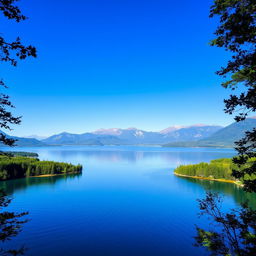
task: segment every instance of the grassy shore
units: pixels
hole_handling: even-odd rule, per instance
[[[209,177],[193,176],[192,176],[181,174],[174,172],[174,175],[187,178],[199,179],[204,180],[215,181],[219,182],[230,183],[235,184],[239,186],[243,186],[243,184],[239,181],[230,180],[226,179],[217,179]]]
[[[53,174],[46,174],[34,176],[29,176],[29,178],[34,177],[43,177],[41,178],[46,177],[50,177],[59,176],[70,175],[77,174],[81,174],[81,172],[73,172],[71,173],[67,173]]]

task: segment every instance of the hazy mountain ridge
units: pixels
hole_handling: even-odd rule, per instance
[[[26,138],[14,136],[11,136],[7,134],[2,131],[0,131],[0,133],[5,134],[7,138],[11,138],[16,140],[15,145],[18,146],[24,147],[29,146],[29,147],[32,146],[45,146],[46,144],[34,138]],[[0,146],[7,146],[2,143],[0,143]]]
[[[65,132],[51,136],[40,141],[33,138],[25,138],[10,136],[9,137],[19,140],[16,143],[17,146],[35,146],[58,145],[163,145],[169,147],[234,147],[234,142],[242,138],[245,131],[250,130],[256,126],[256,119],[249,118],[244,121],[237,123],[236,122],[224,128],[220,126],[199,124],[190,126],[172,126],[158,132],[154,132],[146,131],[135,128],[121,129],[117,128],[101,129],[91,132],[80,134],[76,134]]]
[[[42,136],[34,135],[30,135],[28,136],[24,136],[24,138],[28,138],[35,139],[40,141],[47,138],[47,136]]]
[[[247,118],[246,120],[239,122],[235,122],[217,131],[210,136],[196,141],[191,141],[187,140],[187,141],[172,142],[165,145],[163,146],[172,147],[234,147],[234,142],[239,140],[244,136],[246,131],[251,130],[256,127],[256,119],[254,118]]]
[[[51,145],[115,145],[159,145],[164,144],[168,142],[184,140],[188,139],[193,141],[199,138],[205,138],[209,136],[218,130],[222,128],[221,126],[195,125],[196,126],[183,127],[185,126],[177,127],[169,127],[163,131],[157,132],[153,132],[141,130],[135,128],[121,129],[117,128],[105,129],[100,129],[90,133],[79,134],[75,134],[67,133],[66,132],[51,136],[49,138],[42,140],[45,143]]]
[[[114,136],[110,135],[100,135],[91,133],[77,134],[72,134],[65,132],[63,132],[63,133],[51,136],[49,138],[42,140],[45,143],[49,145],[95,145],[116,144],[120,144],[120,140]]]
[[[172,132],[165,134],[165,138],[175,141],[189,141],[187,140],[195,141],[201,139],[206,138],[223,128],[224,127],[218,126],[189,126],[191,127],[187,127],[172,131]]]

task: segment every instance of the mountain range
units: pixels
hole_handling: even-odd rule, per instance
[[[11,138],[15,140],[16,140],[15,145],[18,146],[24,147],[39,146],[45,146],[45,143],[42,142],[37,139],[33,138],[25,138],[21,137],[11,136],[7,134],[2,131],[0,131],[0,133],[4,134],[7,138]],[[4,146],[6,145],[4,145],[0,143],[0,145]]]
[[[167,144],[163,145],[165,146],[170,147],[232,147],[234,146],[234,142],[239,140],[244,136],[246,131],[251,130],[256,127],[256,119],[254,118],[248,118],[245,120],[240,122],[236,122],[217,131],[208,137],[206,138],[200,139],[196,141],[189,141],[171,142]]]
[[[189,140],[194,141],[200,138],[207,138],[223,127],[218,126],[198,125],[193,126],[177,128],[169,128],[159,132],[151,132],[137,129],[137,128],[120,129],[116,128],[110,129],[101,129],[90,133],[76,134],[72,134],[65,132],[60,134],[54,135],[46,139],[42,140],[43,143],[50,145],[159,145],[164,144],[168,142],[175,142],[183,140]]]
[[[242,138],[245,131],[250,130],[256,126],[256,119],[252,118],[249,118],[244,121],[237,123],[233,123],[230,125],[225,127],[213,125],[208,125],[200,124],[188,126],[173,126],[158,132],[154,132],[146,131],[135,128],[121,129],[117,128],[105,129],[101,129],[91,132],[80,134],[74,134],[66,132],[54,135],[44,139],[39,137],[33,138],[25,138],[8,136],[17,140],[16,145],[19,146],[35,146],[58,145],[162,145],[168,147],[232,147],[236,141]],[[41,138],[39,140],[35,138]]]

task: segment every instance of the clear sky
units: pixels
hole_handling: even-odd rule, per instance
[[[1,19],[1,33],[10,39],[20,36],[23,40],[36,46],[38,50],[38,58],[20,62],[17,68],[11,68],[2,63],[0,75],[10,87],[7,91],[16,107],[15,113],[23,116],[23,121],[11,134],[22,136],[34,134],[41,135],[50,135],[65,131],[76,133],[81,133],[95,129],[115,127],[120,128],[135,127],[146,130],[160,130],[172,125],[187,125],[199,123],[227,125],[233,121],[231,117],[223,113],[223,99],[230,93],[220,86],[220,79],[215,73],[227,60],[227,53],[222,49],[210,47],[209,42],[216,27],[216,20],[208,18],[210,6],[213,0],[156,0],[30,0],[21,0],[20,5],[24,13],[30,19],[19,24]]]

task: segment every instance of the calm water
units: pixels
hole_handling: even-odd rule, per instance
[[[239,188],[231,184],[202,181],[181,178],[173,176],[173,169],[180,164],[196,163],[224,157],[230,157],[235,153],[228,149],[195,149],[144,147],[79,147],[20,148],[15,150],[37,152],[42,160],[52,160],[83,164],[83,174],[75,176],[20,179],[14,181],[0,182],[0,186],[5,188],[14,198],[9,209],[17,211],[29,211],[30,222],[24,225],[24,230],[10,244],[19,246],[24,244],[29,248],[27,255],[47,256],[52,255],[78,255],[131,256],[194,255],[207,255],[203,250],[193,247],[194,224],[206,226],[204,219],[198,219],[198,209],[196,199],[204,196],[205,189],[212,189],[225,195],[225,207],[234,207],[247,196]]]

